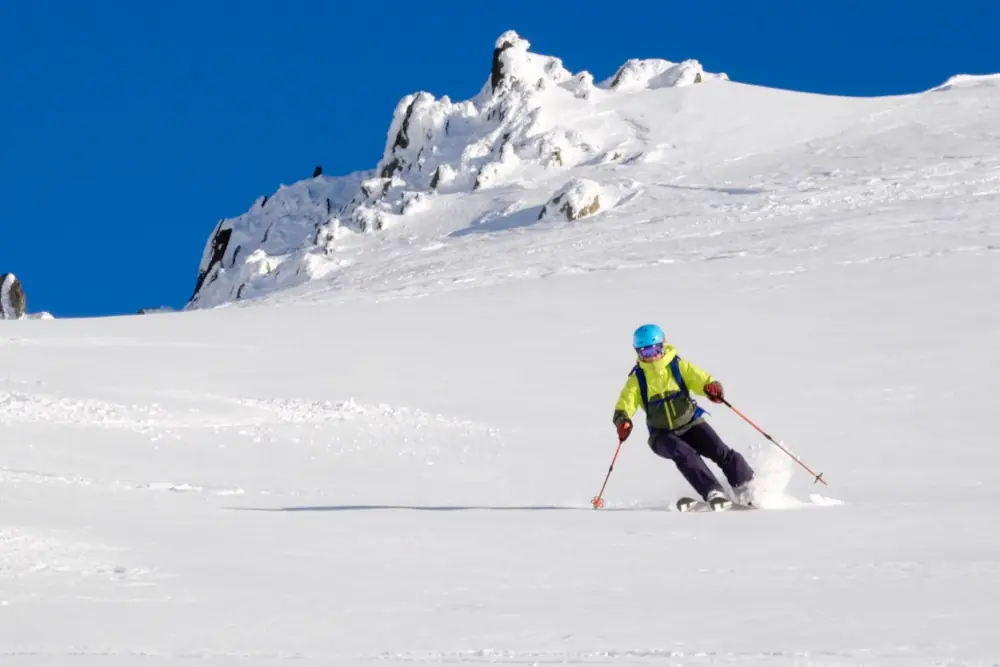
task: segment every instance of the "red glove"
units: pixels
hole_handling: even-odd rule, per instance
[[[707,398],[714,403],[721,403],[724,399],[724,394],[722,385],[717,381],[712,381],[705,385],[704,392]]]
[[[627,419],[617,424],[617,432],[619,439],[619,441],[624,442],[628,437],[633,427],[633,423]]]

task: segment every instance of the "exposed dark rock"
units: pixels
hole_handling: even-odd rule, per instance
[[[397,170],[401,167],[401,161],[397,158],[393,158],[383,169],[380,174],[383,177],[390,177],[395,174]]]
[[[24,316],[26,309],[26,296],[20,282],[13,273],[0,274],[0,319],[19,319]]]
[[[561,210],[571,221],[590,216],[595,214],[601,209],[600,196],[596,195],[589,205],[582,207],[578,210],[573,210],[568,201]]]
[[[206,266],[200,271],[192,298],[194,299],[202,287],[206,279],[212,272],[215,267],[222,262],[232,233],[232,229],[220,229],[222,222],[221,220],[212,241],[212,254]]]
[[[595,195],[593,199],[587,204],[575,208],[568,192],[558,195],[548,202],[541,210],[538,217],[539,221],[549,215],[550,207],[565,215],[566,219],[570,221],[575,221],[595,214],[601,210],[600,195]]]
[[[505,77],[502,55],[504,51],[514,46],[514,43],[508,40],[505,40],[495,48],[493,55],[493,59],[491,71],[491,89],[495,94]]]
[[[395,138],[392,149],[393,153],[398,148],[406,150],[410,143],[409,132],[411,116],[413,112],[418,98],[415,96],[408,106],[399,130]],[[391,178],[402,165],[399,159],[394,157],[382,170],[380,174],[381,178]]]
[[[626,71],[626,67],[622,65],[616,73],[610,85],[611,88],[613,89],[617,88],[620,83],[623,76]]]

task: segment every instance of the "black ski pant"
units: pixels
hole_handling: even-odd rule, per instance
[[[713,490],[723,490],[720,484],[705,462],[704,457],[714,462],[721,469],[730,485],[734,488],[749,482],[755,473],[740,453],[728,447],[709,424],[705,422],[699,422],[681,433],[663,430],[653,430],[650,446],[654,453],[664,458],[672,460],[685,478],[703,499],[707,499],[707,494]]]

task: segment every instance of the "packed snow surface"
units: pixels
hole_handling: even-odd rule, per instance
[[[0,665],[569,665],[970,667],[1000,664],[995,608],[1000,597],[1000,456],[992,410],[1000,389],[1000,82],[966,77],[934,91],[892,98],[846,99],[762,89],[714,78],[676,88],[666,66],[633,66],[622,92],[598,85],[564,109],[544,108],[568,136],[597,137],[598,147],[550,169],[512,146],[489,185],[426,193],[400,185],[419,205],[378,232],[341,230],[309,279],[250,283],[239,300],[209,289],[201,309],[130,317],[0,323]],[[691,492],[671,464],[648,451],[640,427],[623,447],[605,491],[605,510],[590,508],[616,448],[611,409],[631,366],[630,331],[647,320],[660,323],[681,354],[722,380],[730,401],[829,481],[824,488],[726,408],[708,405],[711,424],[758,469],[760,511],[682,514],[670,510],[674,498]],[[541,215],[558,194],[585,206],[597,195],[602,206],[585,216]],[[309,253],[292,227],[275,226],[273,253]],[[325,187],[322,197],[344,198],[322,177],[294,188]],[[572,83],[549,62],[531,61],[561,85]],[[465,162],[441,157],[457,182]],[[311,212],[286,203],[288,220]]]

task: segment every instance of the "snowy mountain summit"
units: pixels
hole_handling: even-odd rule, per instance
[[[381,158],[373,169],[334,178],[319,173],[258,200],[244,215],[220,221],[206,246],[190,308],[204,308],[282,293],[282,300],[364,292],[413,296],[547,276],[727,258],[765,258],[798,266],[822,247],[816,238],[870,239],[872,220],[905,203],[956,195],[984,203],[976,185],[994,179],[988,146],[992,145],[1000,78],[959,75],[936,87],[908,95],[856,98],[789,91],[731,82],[725,74],[708,74],[697,61],[630,60],[600,83],[589,72],[570,73],[558,58],[531,52],[527,41],[510,31],[496,41],[489,77],[475,97],[458,103],[423,92],[404,97],[396,107]],[[846,244],[850,261],[866,259],[862,246]]]
[[[726,74],[707,74],[698,61],[629,60],[610,78],[597,84],[589,72],[570,73],[559,58],[531,53],[529,42],[511,30],[496,40],[490,76],[478,95],[460,103],[421,92],[403,97],[395,110],[382,157],[374,169],[341,177],[314,176],[258,200],[247,214],[220,221],[205,248],[191,305],[203,307],[261,295],[330,274],[343,264],[337,252],[354,236],[378,233],[439,205],[451,196],[529,185],[556,175],[568,175],[581,165],[643,160],[645,156],[620,150],[626,139],[645,129],[621,117],[593,118],[594,103],[649,90],[682,87],[713,80],[727,80]],[[605,191],[599,181],[566,177],[537,217],[575,220],[613,207],[621,195]]]

